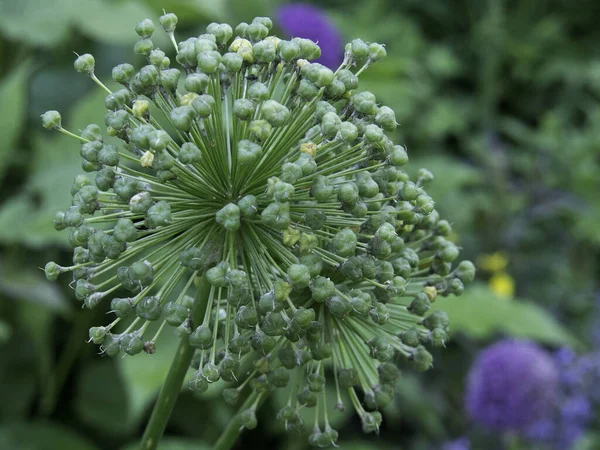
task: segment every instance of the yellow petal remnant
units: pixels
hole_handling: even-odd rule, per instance
[[[300,151],[301,153],[305,153],[314,158],[316,156],[317,150],[317,145],[311,142],[309,143],[302,143],[300,146]]]
[[[140,159],[140,163],[142,167],[152,167],[153,162],[154,158],[154,154],[150,151],[149,150],[144,153]]]
[[[482,255],[478,258],[477,265],[480,268],[485,271],[494,273],[499,272],[505,270],[508,264],[508,258],[504,252],[496,252],[492,254]]]
[[[496,273],[490,278],[489,283],[491,290],[499,296],[505,299],[511,299],[514,295],[515,286],[514,281],[510,274],[506,272],[501,271]]]

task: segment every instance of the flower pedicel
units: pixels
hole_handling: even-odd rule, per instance
[[[73,277],[76,297],[88,308],[109,303],[115,320],[90,330],[90,337],[108,356],[160,351],[159,336],[166,326],[176,327],[183,338],[184,372],[190,363],[196,370],[188,386],[198,392],[205,391],[210,383],[225,383],[223,395],[228,404],[244,399],[236,427],[255,428],[257,407],[273,389],[286,388],[290,399],[277,415],[288,430],[308,430],[310,443],[321,448],[335,443],[339,435],[328,422],[328,408],[350,405],[360,415],[364,432],[377,432],[382,422],[381,409],[391,402],[399,374],[395,361],[406,358],[420,371],[432,366],[432,357],[425,346],[443,346],[448,337],[448,316],[430,305],[442,296],[459,295],[476,274],[471,262],[454,263],[460,251],[449,239],[451,224],[441,219],[423,185],[434,177],[424,168],[413,181],[402,168],[408,161],[407,151],[386,136],[397,127],[393,110],[378,104],[373,93],[358,90],[358,74],[387,54],[383,45],[355,40],[346,46],[344,62],[336,72],[310,61],[320,56],[319,46],[307,39],[282,40],[269,34],[271,19],[261,17],[235,27],[212,22],[204,34],[176,43],[177,16],[165,13],[159,21],[175,46],[177,67],[151,40],[155,25],[148,18],[135,27],[140,39],[133,49],[149,63],[138,70],[126,62],[115,67],[111,75],[121,87],[111,91],[94,76],[94,58],[86,53],[75,60],[75,69],[91,77],[106,93],[106,133],[92,123],[77,136],[62,127],[60,113],[51,110],[42,116],[43,126],[80,139],[83,174],[76,177],[71,188],[72,206],[56,215],[55,228],[68,230],[74,250],[72,267],[47,263],[46,276],[52,280],[69,271]],[[300,410],[317,407],[316,423],[305,424]],[[326,404],[325,383],[335,386],[338,404]],[[160,432],[144,446],[153,449]]]

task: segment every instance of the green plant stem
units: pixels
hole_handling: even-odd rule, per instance
[[[251,393],[239,409],[236,415],[232,418],[227,426],[223,431],[217,441],[212,448],[212,450],[230,450],[233,446],[239,437],[243,428],[240,418],[241,413],[250,407],[256,401],[257,395],[255,392]],[[257,408],[260,406],[266,397],[266,395],[263,395]]]
[[[155,450],[164,432],[182,386],[186,374],[191,362],[195,349],[189,345],[189,340],[187,336],[183,336],[182,338],[166,379],[162,387],[143,436],[140,448],[142,450]],[[195,326],[201,323],[207,308],[209,295],[211,286],[202,276],[198,289],[192,313],[192,323]]]

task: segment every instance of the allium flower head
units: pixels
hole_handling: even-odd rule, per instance
[[[473,420],[494,429],[501,430],[523,430],[544,417],[554,403],[558,384],[558,372],[553,360],[543,349],[530,342],[514,340],[503,340],[484,349],[477,359],[469,374],[466,397],[466,405],[467,411]]]
[[[72,189],[72,206],[56,215],[55,228],[68,230],[74,253],[72,267],[48,263],[45,274],[51,279],[71,271],[77,297],[88,308],[109,302],[115,320],[90,330],[90,337],[108,355],[161,351],[157,339],[166,326],[175,327],[195,351],[191,388],[201,393],[212,383],[227,383],[223,396],[229,404],[247,395],[242,421],[246,429],[256,426],[255,409],[272,389],[288,387],[289,403],[277,414],[289,430],[303,429],[302,407],[319,407],[310,442],[320,447],[335,443],[338,434],[328,423],[324,386],[331,382],[337,391],[339,409],[349,399],[368,433],[378,431],[382,418],[379,409],[390,403],[399,373],[393,361],[403,357],[421,371],[431,367],[432,359],[424,345],[443,346],[448,336],[448,318],[440,310],[427,315],[435,298],[460,293],[475,274],[470,261],[454,265],[459,249],[445,238],[452,232],[447,221],[441,220],[423,186],[433,175],[423,168],[412,182],[402,168],[408,161],[406,150],[385,136],[397,126],[393,110],[378,104],[373,93],[358,90],[358,74],[386,54],[382,45],[355,40],[347,46],[345,60],[336,72],[311,61],[321,55],[318,45],[307,39],[282,40],[270,35],[271,19],[261,17],[232,29],[228,24],[209,24],[206,34],[175,43],[176,15],[167,14],[159,20],[178,50],[173,61],[152,44],[153,23],[145,19],[136,29],[141,38],[134,50],[146,57],[148,64],[137,70],[127,63],[116,66],[111,74],[121,87],[111,91],[95,77],[93,56],[81,55],[74,65],[106,90],[106,132],[91,124],[78,136],[64,129],[57,111],[45,113],[43,125],[80,139],[83,174],[76,177]]]
[[[316,61],[334,70],[340,65],[343,55],[343,46],[340,34],[329,18],[325,15],[324,11],[310,4],[298,3],[294,3],[280,6],[277,12],[278,23],[285,34],[291,37],[296,37],[307,38],[319,44],[322,54]]]

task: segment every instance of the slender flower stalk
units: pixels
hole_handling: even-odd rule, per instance
[[[81,140],[82,174],[74,180],[72,206],[55,216],[56,229],[68,228],[74,255],[71,267],[48,262],[45,273],[50,280],[71,272],[77,297],[88,309],[109,301],[115,320],[90,329],[90,337],[108,356],[155,352],[160,335],[168,326],[175,327],[193,352],[190,390],[203,393],[213,382],[224,385],[223,396],[228,404],[243,403],[235,429],[227,430],[218,448],[228,448],[240,430],[256,427],[256,410],[274,389],[286,389],[290,397],[277,416],[288,430],[304,430],[303,409],[318,408],[317,422],[308,424],[312,446],[335,445],[339,434],[329,424],[327,408],[351,406],[359,414],[365,432],[378,432],[382,419],[380,410],[391,402],[399,375],[395,360],[406,359],[421,371],[430,368],[433,360],[425,345],[444,346],[450,325],[444,312],[430,311],[432,302],[449,295],[459,295],[476,272],[470,261],[454,265],[460,250],[447,239],[452,229],[439,215],[424,187],[434,176],[423,168],[412,182],[402,168],[408,161],[407,151],[385,135],[397,127],[393,110],[378,104],[373,93],[358,90],[358,74],[386,55],[383,45],[355,40],[347,45],[343,63],[335,72],[321,64],[308,62],[321,56],[319,46],[302,37],[286,41],[270,35],[271,19],[258,18],[233,28],[226,24],[209,24],[206,34],[179,42],[175,36],[177,16],[166,13],[159,22],[174,44],[176,69],[165,52],[153,46],[154,23],[147,19],[135,27],[140,39],[133,49],[149,63],[137,71],[127,63],[114,67],[112,76],[122,88],[112,91],[94,76],[94,58],[88,53],[77,58],[74,66],[106,91],[106,136],[98,125],[89,125],[79,135],[63,128],[58,111],[43,114],[43,125]],[[156,413],[162,419],[148,431],[155,446],[168,417],[168,408]],[[325,404],[325,384],[330,382],[337,392],[336,405]],[[193,317],[198,302],[206,303],[202,317]],[[171,377],[164,388],[175,396]]]

